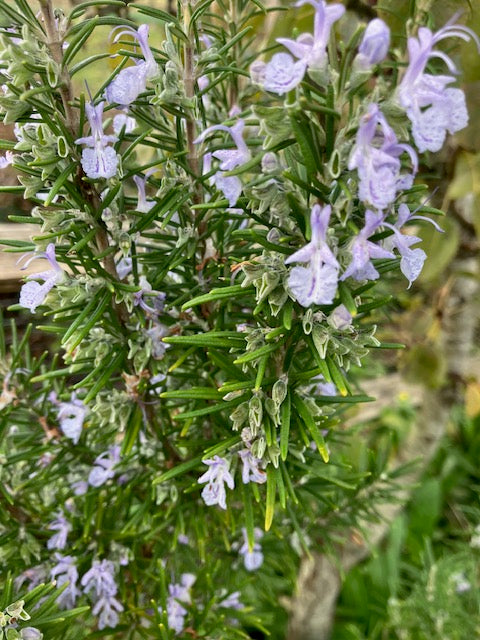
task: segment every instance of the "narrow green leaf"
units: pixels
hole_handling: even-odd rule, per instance
[[[187,399],[192,400],[196,399],[215,400],[221,400],[221,395],[218,390],[210,387],[191,387],[187,389],[181,389],[162,392],[159,398],[170,399]]]
[[[274,344],[268,344],[261,347],[253,351],[246,353],[235,360],[234,359],[234,364],[242,364],[256,360],[256,359],[267,355],[277,350],[281,341]]]
[[[291,415],[291,397],[289,392],[287,395],[281,406],[280,413],[281,420],[280,433],[280,446],[281,458],[284,462],[286,459],[288,454],[289,438]]]
[[[44,203],[44,207],[48,207],[67,181],[71,173],[75,170],[77,166],[77,162],[73,162],[65,168],[57,178],[53,184],[46,198]]]
[[[276,489],[276,471],[272,464],[267,465],[267,483],[266,495],[265,518],[265,526],[264,524],[265,531],[269,531],[270,528],[273,521],[275,507]]]
[[[91,401],[104,386],[109,382],[112,375],[120,370],[119,368],[124,357],[124,353],[122,349],[113,359],[110,366],[106,368],[104,372],[96,383],[92,387],[87,394],[84,399],[84,403],[87,404]]]
[[[219,454],[241,442],[241,438],[239,434],[238,436],[234,436],[224,441],[206,449],[202,457],[202,460],[207,459]]]
[[[185,311],[195,306],[208,303],[217,300],[224,298],[233,298],[241,294],[247,295],[253,293],[253,287],[248,287],[246,288],[241,285],[234,285],[232,286],[213,289],[211,292],[194,298],[188,302],[182,305],[182,311]]]
[[[351,391],[347,382],[345,378],[331,356],[327,356],[325,360],[331,377],[332,382],[336,385],[342,396],[347,396]]]
[[[255,543],[254,526],[253,508],[253,504],[250,490],[249,489],[249,484],[245,484],[241,483],[242,491],[242,496],[243,500],[244,508],[243,512],[245,521],[245,528],[247,535],[247,539],[249,551],[252,551]]]
[[[172,415],[172,419],[176,421],[181,421],[215,413],[225,410],[231,411],[232,409],[243,401],[243,397],[233,400],[230,402],[224,402],[194,410],[174,415]]]
[[[70,41],[64,53],[62,63],[63,68],[67,66],[84,45],[97,25],[98,20],[98,16],[95,16],[94,18],[87,20],[81,29]]]
[[[171,469],[165,472],[156,478],[153,478],[152,485],[156,485],[164,482],[168,480],[172,479],[189,471],[200,465],[203,456],[197,456],[197,457],[177,465]]]

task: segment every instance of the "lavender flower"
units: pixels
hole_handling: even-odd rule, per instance
[[[152,327],[145,332],[146,336],[150,339],[152,347],[152,354],[153,358],[159,360],[163,358],[167,349],[171,346],[163,341],[161,339],[169,334],[169,330],[167,326],[161,323],[154,320]]]
[[[236,591],[229,594],[219,603],[219,607],[232,609],[236,610],[240,610],[246,608],[240,600],[240,591]]]
[[[44,566],[40,565],[34,567],[28,568],[15,578],[14,583],[15,588],[18,592],[26,581],[28,585],[29,590],[32,590],[47,579],[47,572]]]
[[[354,63],[362,70],[366,70],[382,61],[387,55],[390,44],[390,29],[381,19],[375,18],[368,24],[364,33],[362,41],[359,48],[359,52],[355,59]]]
[[[133,179],[137,187],[138,195],[138,199],[136,209],[136,211],[143,213],[149,212],[155,204],[155,202],[151,200],[147,200],[146,195],[146,182],[150,175],[152,175],[156,171],[155,167],[147,172],[145,176],[139,176],[135,175]]]
[[[412,235],[407,235],[403,234],[393,225],[384,222],[383,224],[394,232],[394,236],[390,241],[393,246],[397,249],[401,257],[400,264],[400,269],[409,282],[408,288],[410,288],[414,280],[417,278],[421,271],[426,258],[426,253],[420,248],[411,249],[411,246],[422,241],[419,237]]]
[[[133,132],[137,124],[135,118],[123,113],[121,113],[114,116],[113,121],[113,128],[115,135],[119,136],[125,126],[125,133],[129,133]]]
[[[284,52],[275,54],[262,70],[262,83],[265,90],[280,95],[284,95],[296,87],[302,80],[305,74],[307,67],[306,61],[302,59],[295,62],[290,54]]]
[[[333,4],[329,5],[323,0],[299,0],[294,6],[302,6],[305,4],[309,4],[313,6],[315,11],[314,20],[314,30],[313,35],[306,33],[302,34],[295,40],[283,38],[277,38],[277,42],[284,45],[296,58],[304,61],[309,69],[316,69],[320,70],[324,68],[326,64],[326,51],[332,26],[345,13],[345,7],[340,4]]]
[[[129,256],[126,257],[122,257],[116,264],[116,268],[119,279],[122,280],[128,276],[132,270],[132,258]]]
[[[220,161],[219,171],[212,176],[210,180],[211,184],[215,185],[224,195],[228,199],[230,207],[234,207],[242,190],[242,184],[239,178],[235,176],[225,176],[223,172],[228,172],[249,161],[251,157],[250,152],[243,138],[243,131],[246,124],[241,118],[236,124],[231,127],[223,125],[214,125],[206,129],[194,142],[197,143],[203,142],[208,135],[214,131],[220,130],[228,132],[236,145],[236,149],[218,150],[212,153],[205,153],[204,160],[203,173],[210,173],[211,159],[213,157]]]
[[[327,321],[330,326],[337,330],[343,331],[351,327],[352,323],[352,315],[345,306],[342,304],[335,308],[333,312],[328,316]]]
[[[64,277],[64,273],[56,259],[55,252],[55,245],[51,242],[47,247],[46,251],[29,259],[22,269],[27,268],[31,261],[41,257],[47,259],[53,269],[27,276],[27,282],[21,287],[19,304],[34,313],[37,307],[43,303],[50,290],[58,283],[62,281]],[[44,280],[42,285],[36,280]]]
[[[139,27],[137,31],[131,28],[125,28],[115,36],[114,42],[118,42],[121,36],[125,34],[132,36],[138,41],[144,60],[140,61],[136,61],[135,65],[122,69],[106,89],[106,98],[111,103],[116,103],[123,106],[129,106],[146,88],[147,81],[157,75],[158,67],[148,43],[148,38],[149,26],[145,24]]]
[[[242,529],[243,539],[244,537],[244,543],[239,550],[239,554],[243,556],[244,566],[249,571],[256,571],[263,563],[264,558],[261,546],[258,541],[263,537],[263,533],[259,528],[255,527],[254,532],[254,537],[255,541],[252,549],[249,548],[247,533],[245,528]]]
[[[255,457],[248,448],[240,451],[238,453],[243,465],[242,474],[242,480],[244,484],[251,482],[262,484],[266,482],[266,472],[259,467],[262,463],[262,460]]]
[[[202,497],[206,505],[211,506],[217,504],[223,509],[226,509],[226,496],[225,483],[230,489],[234,489],[234,480],[229,470],[229,464],[226,459],[220,457],[216,454],[213,459],[209,459],[202,461],[210,468],[198,479],[198,483],[207,483],[202,492]]]
[[[169,594],[167,601],[168,626],[178,634],[182,631],[185,625],[184,619],[188,612],[181,603],[191,604],[191,597],[190,590],[196,579],[195,575],[188,573],[184,573],[181,577],[181,583],[171,584],[168,586]]]
[[[398,190],[409,188],[413,182],[413,177],[417,170],[417,155],[411,146],[407,144],[400,144],[393,130],[389,125],[377,104],[373,103],[368,106],[367,112],[362,118],[357,134],[356,143],[351,153],[348,166],[350,170],[357,169],[360,180],[359,187],[359,199],[381,210],[387,208],[394,200]],[[409,155],[412,163],[412,174],[401,174],[401,163],[399,158],[404,151]]]
[[[145,276],[143,274],[139,279],[140,290],[134,293],[134,305],[138,306],[148,313],[155,317],[156,316],[163,311],[166,294],[162,292],[155,291],[150,284]],[[153,307],[149,305],[145,302],[144,297],[150,297],[153,301]]]
[[[47,541],[47,549],[55,549],[62,550],[66,547],[68,535],[72,529],[70,522],[66,520],[65,516],[59,512],[58,517],[48,525],[48,530],[58,531]]]
[[[42,640],[43,636],[42,632],[38,629],[33,627],[23,627],[20,631],[20,640]]]
[[[393,253],[368,240],[368,239],[383,222],[383,216],[376,214],[367,209],[365,216],[365,226],[355,238],[352,243],[351,249],[352,259],[348,267],[340,279],[344,280],[349,277],[359,281],[364,280],[375,280],[379,278],[379,274],[371,262],[371,258],[395,258]]]
[[[251,67],[252,76],[262,81],[265,90],[282,95],[294,88],[301,82],[307,70],[325,70],[327,60],[326,51],[332,25],[345,13],[345,7],[339,4],[327,5],[324,0],[299,0],[294,6],[301,6],[305,4],[311,4],[315,9],[313,34],[303,33],[295,40],[284,38],[277,38],[277,42],[285,46],[294,57],[298,59],[296,63],[289,54],[281,53],[275,54],[267,64],[259,63]]]
[[[77,399],[75,393],[72,393],[71,400],[68,402],[62,402],[58,403],[58,411],[57,415],[60,425],[60,427],[65,436],[73,441],[73,444],[77,444],[81,435],[85,418],[88,413],[88,409],[81,400]]]
[[[338,393],[336,386],[333,382],[326,382],[324,377],[321,375],[319,375],[312,379],[315,384],[312,390],[316,395],[331,396],[336,396]]]
[[[51,579],[56,579],[57,587],[61,587],[68,581],[66,589],[61,593],[57,599],[57,603],[61,609],[70,609],[74,608],[77,598],[81,595],[81,591],[77,588],[76,584],[78,579],[78,571],[76,567],[75,560],[72,556],[66,556],[56,553],[55,556],[57,563],[51,571]]]
[[[412,134],[419,151],[438,151],[443,145],[447,131],[452,134],[468,125],[468,117],[463,90],[456,88],[447,88],[447,85],[455,81],[455,76],[443,75],[435,76],[424,72],[430,58],[441,58],[452,74],[456,74],[456,68],[450,57],[442,51],[433,51],[434,46],[446,38],[457,37],[467,41],[473,38],[480,52],[480,41],[477,35],[464,25],[448,24],[434,34],[427,27],[421,27],[418,31],[418,37],[409,37],[408,42],[409,64],[398,88],[398,100],[405,109],[412,124]]]
[[[109,479],[113,478],[115,474],[113,470],[114,466],[120,462],[120,447],[116,445],[111,447],[106,451],[101,454],[95,459],[93,469],[89,472],[88,483],[94,487],[100,487]]]
[[[91,569],[82,577],[81,582],[84,593],[88,593],[92,598],[96,598],[96,602],[92,610],[93,615],[99,615],[99,629],[103,629],[107,627],[115,627],[118,623],[119,618],[117,612],[123,611],[123,607],[114,596],[117,594],[117,586],[114,579],[114,566],[112,562],[107,560],[100,561],[96,560],[92,564]]]
[[[10,151],[6,151],[5,156],[0,156],[0,169],[3,169],[11,165],[14,159],[14,154]]]
[[[284,263],[301,262],[308,263],[308,267],[294,267],[290,273],[288,284],[291,291],[295,298],[302,306],[307,307],[313,304],[330,304],[335,296],[337,288],[339,264],[326,242],[326,235],[332,208],[328,205],[322,208],[317,204],[312,208],[311,217],[311,241],[304,247],[287,258]]]
[[[111,135],[105,135],[103,132],[103,111],[104,101],[95,106],[91,103],[87,103],[85,106],[87,116],[91,130],[91,136],[81,137],[76,140],[76,144],[82,144],[86,145],[82,152],[82,166],[85,173],[88,177],[93,179],[100,178],[111,178],[116,174],[117,168],[117,156],[114,148],[107,145],[114,143],[118,140],[117,136]]]

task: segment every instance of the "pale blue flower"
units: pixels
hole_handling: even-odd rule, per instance
[[[198,483],[207,483],[202,492],[202,497],[206,505],[211,506],[217,504],[223,509],[226,509],[226,496],[225,483],[230,489],[234,489],[234,480],[229,470],[229,464],[227,460],[216,455],[211,459],[203,460],[203,463],[209,467],[207,471],[198,479]]]
[[[114,477],[115,473],[113,469],[120,461],[120,448],[118,445],[114,445],[100,455],[95,459],[93,467],[89,474],[88,481],[89,484],[94,487],[99,487],[106,483],[110,479]]]
[[[369,280],[375,280],[379,278],[379,274],[371,262],[371,259],[388,258],[395,258],[394,254],[373,242],[367,240],[383,223],[383,215],[367,210],[365,214],[365,225],[358,235],[354,239],[351,246],[351,250],[352,260],[340,279],[343,280],[350,277],[358,281]]]
[[[311,217],[311,240],[307,245],[290,256],[285,260],[285,264],[296,262],[308,263],[307,267],[294,267],[290,273],[288,283],[289,288],[294,297],[302,306],[307,307],[313,304],[331,304],[337,290],[339,265],[334,255],[326,243],[326,236],[332,208],[328,205],[322,208],[317,204],[312,208]]]
[[[345,7],[340,4],[332,4],[328,5],[324,0],[300,0],[294,5],[298,7],[307,4],[313,5],[315,11],[314,18],[314,28],[313,35],[306,33],[301,34],[296,40],[284,38],[277,38],[277,42],[283,45],[297,58],[305,63],[308,69],[323,69],[326,64],[326,51],[330,35],[331,28],[336,21],[340,19],[345,12]]]
[[[138,306],[148,313],[155,317],[156,316],[163,311],[166,295],[165,293],[154,290],[144,275],[140,275],[139,282],[140,290],[134,293],[134,305]],[[153,306],[145,301],[145,298],[150,299]]]
[[[252,549],[249,548],[247,533],[245,528],[242,529],[243,539],[244,537],[244,543],[239,550],[239,553],[243,558],[245,568],[249,571],[256,571],[263,563],[264,558],[261,546],[259,541],[263,536],[263,532],[257,527],[254,528],[254,537],[255,541]]]
[[[0,169],[3,169],[11,165],[14,159],[14,154],[10,151],[6,151],[5,156],[0,156]]]
[[[219,607],[232,609],[235,610],[240,610],[245,608],[245,606],[240,600],[240,591],[236,591],[229,594],[219,603]]]
[[[121,70],[107,88],[106,93],[107,100],[111,103],[116,103],[123,106],[129,106],[146,88],[147,81],[155,76],[158,71],[158,66],[148,43],[148,37],[149,27],[146,23],[139,27],[137,31],[129,27],[125,28],[115,36],[114,42],[118,41],[122,35],[126,34],[133,37],[138,41],[144,60],[136,62],[135,66],[130,66]]]
[[[132,259],[130,255],[126,257],[122,257],[116,264],[116,268],[119,279],[122,280],[128,276],[132,271]]]
[[[204,154],[203,169],[203,173],[206,174],[210,172],[212,157],[220,161],[219,169],[210,179],[210,183],[214,185],[222,192],[229,202],[229,207],[234,207],[241,193],[243,187],[240,179],[236,176],[225,176],[224,173],[232,170],[250,160],[251,154],[243,138],[243,134],[245,123],[241,118],[237,123],[231,127],[223,125],[214,125],[206,129],[194,142],[197,143],[203,142],[211,132],[219,130],[228,132],[232,138],[236,148],[232,149],[218,150],[212,153],[208,152]]]
[[[276,53],[264,67],[262,79],[263,88],[267,91],[280,95],[284,95],[296,87],[302,80],[308,67],[304,60],[295,61],[290,54],[282,52]]]
[[[115,597],[118,590],[114,577],[114,567],[113,562],[106,560],[99,561],[95,560],[92,564],[90,570],[82,577],[81,582],[84,593],[89,594],[95,604],[92,610],[93,615],[99,615],[99,629],[103,629],[107,627],[114,627],[118,624],[119,618],[117,612],[123,611],[123,607]]]
[[[137,125],[136,119],[124,113],[121,113],[114,116],[113,121],[113,128],[114,132],[118,137],[125,127],[125,133],[132,133]]]
[[[316,395],[329,396],[337,396],[338,392],[336,385],[332,382],[326,382],[324,377],[320,374],[311,380],[315,384],[312,390]]]
[[[71,400],[68,402],[62,402],[58,403],[58,410],[57,415],[60,425],[61,430],[65,436],[73,441],[73,444],[77,444],[81,435],[85,418],[88,413],[88,409],[82,401],[76,397],[75,393],[72,393]]]
[[[263,85],[265,90],[282,95],[296,87],[302,80],[307,70],[322,70],[326,67],[327,59],[326,51],[332,26],[345,13],[345,7],[339,4],[327,5],[324,0],[299,0],[294,6],[301,6],[305,4],[311,4],[315,10],[313,35],[309,33],[303,33],[295,40],[284,38],[277,38],[277,42],[286,47],[297,60],[293,59],[291,55],[284,53],[275,54],[267,64],[258,62],[251,66],[252,80]]]
[[[119,619],[118,612],[122,612],[124,609],[123,605],[113,596],[100,596],[98,599],[92,609],[92,615],[99,616],[98,621],[98,629],[113,628],[118,625]]]
[[[63,513],[59,512],[57,518],[49,524],[47,528],[56,532],[47,542],[47,549],[55,549],[62,550],[66,547],[68,534],[72,531],[72,526],[68,520],[65,517]]]
[[[27,282],[21,287],[19,304],[34,313],[37,307],[43,303],[48,293],[55,285],[63,280],[64,276],[64,272],[56,260],[55,251],[55,245],[51,242],[47,247],[46,251],[29,259],[22,269],[27,268],[31,261],[38,258],[46,258],[50,264],[52,269],[34,274],[27,277]],[[42,285],[36,280],[43,280]]]
[[[100,178],[111,178],[116,174],[118,161],[116,152],[113,147],[107,145],[114,143],[119,139],[114,135],[105,135],[103,131],[103,111],[104,101],[95,106],[91,103],[86,103],[85,108],[91,131],[91,135],[78,138],[75,144],[82,144],[86,145],[82,152],[82,166],[85,173],[88,177],[93,179]]]
[[[480,52],[480,40],[474,32],[465,26],[449,23],[434,34],[428,27],[420,27],[417,37],[409,37],[408,42],[409,64],[398,88],[398,99],[412,123],[412,132],[417,148],[422,152],[428,150],[433,152],[441,149],[447,132],[454,133],[464,128],[469,123],[463,90],[456,88],[447,88],[447,85],[455,81],[454,75],[433,75],[425,73],[426,66],[430,59],[439,58],[444,62],[451,74],[456,74],[457,70],[452,60],[444,51],[434,51],[435,45],[446,38],[457,37],[467,41],[473,38]]]
[[[74,609],[77,598],[81,595],[81,591],[77,588],[78,572],[76,565],[76,560],[71,556],[66,556],[56,553],[55,556],[57,563],[51,571],[50,575],[52,580],[56,580],[58,589],[68,582],[66,589],[58,596],[57,601],[58,606],[63,609]]]
[[[356,141],[351,153],[348,166],[350,170],[357,169],[359,178],[359,196],[360,200],[381,210],[385,209],[394,201],[399,190],[411,187],[413,183],[413,177],[417,170],[417,156],[411,145],[399,143],[393,130],[389,125],[377,104],[373,103],[368,106],[367,112],[361,119],[357,134]],[[404,152],[409,155],[412,166],[412,174],[402,174],[400,157]]]
[[[262,460],[255,457],[248,448],[239,451],[238,454],[242,462],[243,467],[242,470],[242,482],[245,484],[252,482],[259,484],[262,484],[266,482],[266,472],[261,468]]]
[[[20,631],[20,640],[42,640],[43,636],[42,632],[38,629],[33,627],[23,627]]]
[[[180,603],[191,604],[191,588],[197,578],[194,575],[189,573],[182,574],[180,583],[172,584],[168,586],[169,595],[167,599],[167,606],[168,626],[178,634],[184,629],[185,623],[185,617],[188,612]]]
[[[352,323],[352,315],[345,306],[346,305],[341,304],[334,309],[332,313],[328,316],[327,321],[330,326],[337,330],[343,331],[351,327]]]
[[[356,65],[362,69],[368,69],[374,65],[384,60],[387,55],[390,44],[390,30],[383,20],[376,18],[369,22],[364,33],[362,41],[359,47],[359,52],[355,59]]]
[[[388,238],[388,243],[392,248],[396,248],[401,257],[400,264],[400,269],[409,282],[408,288],[410,288],[413,282],[417,278],[421,271],[426,258],[426,254],[422,249],[418,248],[412,249],[411,246],[422,241],[418,236],[402,234],[396,226],[385,222],[382,225],[391,229],[394,233],[393,237]]]
[[[154,168],[146,172],[145,176],[141,176],[135,175],[133,179],[137,187],[138,197],[137,202],[136,211],[143,213],[149,212],[156,203],[152,200],[147,200],[146,193],[146,183],[148,179],[157,170]]]

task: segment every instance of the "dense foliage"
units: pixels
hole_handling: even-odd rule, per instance
[[[440,151],[447,135],[465,127],[468,121],[464,92],[457,86],[455,60],[437,47],[446,38],[480,41],[468,28],[450,23],[435,32],[412,21],[407,50],[390,49],[390,30],[381,19],[351,30],[347,40],[335,38],[335,30],[347,18],[344,5],[307,1],[310,32],[279,40],[281,53],[260,42],[260,23],[273,10],[241,0],[179,4],[177,15],[141,3],[126,6],[117,0],[79,4],[68,15],[42,0],[37,15],[25,0],[0,4],[0,112],[5,123],[15,124],[16,142],[0,141],[4,159],[18,171],[21,192],[32,202],[31,216],[13,218],[39,225],[31,244],[14,240],[5,243],[20,254],[28,274],[16,309],[29,310],[52,341],[51,355],[30,354],[28,332],[2,348],[1,444],[2,462],[1,513],[5,638],[154,637],[248,638],[263,630],[280,639],[286,615],[280,600],[291,592],[300,555],[312,549],[333,550],[350,526],[376,518],[376,504],[393,499],[399,475],[386,469],[393,438],[374,454],[343,422],[347,407],[370,400],[361,390],[361,365],[373,350],[401,347],[375,338],[378,311],[388,302],[399,271],[411,286],[427,257],[414,230],[442,214],[428,204],[428,190],[418,179],[419,153]],[[102,51],[82,58],[83,46],[103,33]],[[84,91],[76,79],[91,71],[98,83]]]

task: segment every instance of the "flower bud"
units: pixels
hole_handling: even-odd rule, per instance
[[[288,391],[288,383],[285,375],[275,382],[272,388],[272,398],[279,407],[285,399]]]
[[[28,627],[21,629],[20,634],[21,639],[24,640],[42,640],[43,636],[43,634],[37,628],[31,627]]]
[[[344,330],[350,327],[352,320],[352,316],[345,306],[342,304],[337,307],[334,310],[329,316],[327,321],[329,325],[335,329],[340,330]]]
[[[364,69],[381,62],[387,55],[390,43],[390,31],[387,25],[381,19],[377,18],[371,21],[367,26],[361,43],[359,49],[359,53],[356,59],[357,64]]]
[[[271,152],[266,152],[262,158],[261,165],[263,173],[273,173],[278,169],[279,165],[277,158],[275,154]]]

